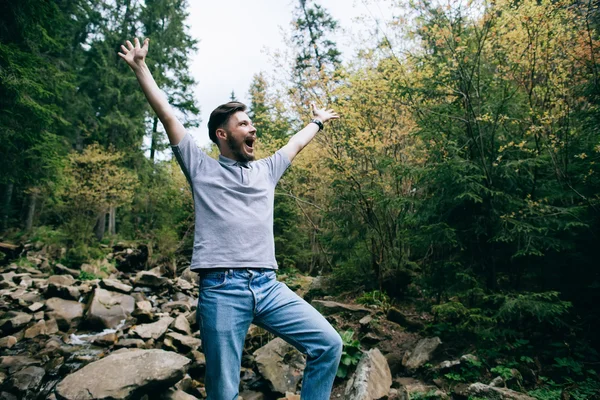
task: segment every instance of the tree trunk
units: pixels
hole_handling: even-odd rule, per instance
[[[94,228],[94,233],[98,241],[102,240],[105,232],[106,224],[106,213],[105,211],[101,211],[98,215],[95,227]]]
[[[33,222],[35,214],[36,202],[37,202],[38,192],[37,188],[33,188],[29,194],[28,199],[27,215],[25,222],[25,230],[30,232],[33,227]]]
[[[115,235],[116,233],[116,207],[114,206],[110,206],[109,209],[109,215],[108,230],[110,235]]]
[[[151,137],[150,158],[153,163],[154,161],[156,149],[157,135],[158,118],[156,115],[153,120],[153,128],[151,133]]]
[[[1,225],[2,230],[6,230],[8,227],[8,220],[10,213],[11,204],[14,185],[13,183],[8,183],[5,188],[4,197],[2,208]]]

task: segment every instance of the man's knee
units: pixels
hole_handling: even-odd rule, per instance
[[[338,333],[335,329],[331,328],[330,330],[324,332],[323,335],[324,352],[328,354],[329,357],[334,358],[340,358],[342,353],[343,347],[343,341]]]

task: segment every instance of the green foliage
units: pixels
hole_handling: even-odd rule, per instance
[[[452,382],[458,383],[471,382],[475,382],[481,377],[483,370],[483,363],[476,359],[468,358],[462,361],[457,371],[451,372],[444,374],[445,378]]]
[[[80,273],[78,277],[78,279],[83,281],[88,280],[92,280],[99,279],[99,277],[92,273],[85,271],[80,271]]]
[[[504,381],[506,381],[510,380],[513,376],[512,368],[508,368],[508,367],[502,365],[498,365],[498,366],[491,368],[490,371],[501,377]]]
[[[539,400],[560,400],[562,391],[560,388],[552,388],[542,387],[532,390],[528,391],[528,395],[529,395]]]
[[[432,389],[427,392],[420,392],[414,393],[410,395],[409,400],[436,400],[440,398],[440,397],[437,393],[437,391]]]
[[[346,378],[347,375],[352,372],[362,357],[362,352],[359,341],[354,339],[354,330],[348,330],[340,334],[343,342],[343,348],[341,360],[336,375],[339,378]]]
[[[24,267],[31,268],[35,267],[35,265],[25,257],[19,257],[15,262],[16,265],[20,267]]]
[[[355,299],[357,303],[376,307],[381,309],[386,313],[393,305],[393,300],[384,292],[377,290],[372,290],[374,291],[364,293]]]

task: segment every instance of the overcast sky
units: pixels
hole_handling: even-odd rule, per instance
[[[210,112],[219,105],[228,101],[233,89],[238,100],[248,104],[248,91],[253,75],[261,71],[272,72],[270,52],[285,49],[281,30],[289,32],[292,19],[292,11],[299,0],[189,0],[189,18],[190,34],[199,41],[198,52],[192,55],[191,72],[198,83],[195,90],[196,98],[201,108],[201,128],[191,131],[199,145],[209,144],[207,124]],[[336,39],[339,48],[347,58],[353,52],[352,33],[358,32],[368,24],[356,22],[356,17],[364,15],[369,23],[376,25],[373,18],[386,19],[385,14],[389,0],[320,0],[319,2],[339,23],[346,32],[339,35]]]

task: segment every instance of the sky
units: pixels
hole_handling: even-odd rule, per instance
[[[232,89],[240,102],[248,103],[248,92],[253,76],[262,71],[272,73],[272,53],[278,50],[285,50],[282,31],[290,32],[293,12],[298,0],[189,0],[189,32],[192,37],[199,40],[198,51],[191,56],[191,72],[196,81],[195,96],[201,109],[201,126],[191,131],[197,143],[203,147],[209,143],[207,124],[210,112],[219,105],[229,101]],[[383,19],[388,6],[385,0],[319,0],[319,4],[328,10],[344,31],[336,37],[336,42],[344,57],[349,57],[354,50],[354,40],[352,36],[371,22],[375,25],[374,18]],[[360,25],[355,19],[362,15],[368,20]]]

